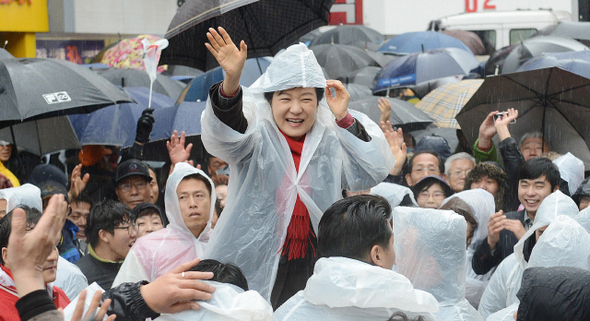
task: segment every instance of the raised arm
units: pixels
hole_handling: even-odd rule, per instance
[[[247,56],[247,47],[243,39],[240,43],[240,49],[238,49],[227,32],[221,27],[219,27],[217,32],[214,28],[210,28],[207,37],[211,43],[204,44],[215,58],[225,72],[226,74],[222,87],[222,91],[226,94],[231,96],[236,94],[240,86],[240,80],[241,76]]]

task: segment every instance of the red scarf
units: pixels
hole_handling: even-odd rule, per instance
[[[306,207],[297,194],[297,198],[288,228],[284,246],[283,244],[282,255],[285,255],[288,251],[288,260],[304,258],[307,252],[309,241],[309,236],[311,231],[310,226],[310,217]],[[305,136],[299,141],[289,137],[281,131],[287,142],[291,151],[297,173],[298,173]]]

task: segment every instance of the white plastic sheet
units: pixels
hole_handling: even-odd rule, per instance
[[[286,140],[276,126],[268,103],[261,93],[297,87],[308,87],[325,88],[326,83],[320,68],[311,51],[300,43],[290,47],[276,57],[259,80],[248,89],[244,88],[243,112],[249,124],[244,134],[238,133],[223,123],[214,115],[210,101],[202,115],[202,140],[208,152],[228,162],[231,169],[227,205],[215,228],[205,256],[223,262],[233,262],[243,270],[251,288],[259,292],[265,299],[269,299],[274,282],[282,248],[297,196],[305,204],[316,232],[322,213],[340,197],[342,189],[357,191],[367,190],[381,182],[396,163],[380,128],[363,114],[351,111],[352,116],[362,123],[372,139],[366,143],[338,126],[324,99],[320,103],[315,123],[305,137],[299,171],[295,169],[293,158]]]
[[[92,300],[97,290],[104,294],[104,290],[94,281],[92,284],[86,287],[86,297],[84,303],[84,311],[82,315],[86,315],[90,306]],[[63,311],[64,315],[64,320],[72,320],[75,309],[79,299],[77,295]],[[107,317],[106,314],[103,320],[106,320]],[[98,311],[100,307],[95,310]]]
[[[59,255],[57,267],[56,279],[53,284],[64,291],[70,300],[78,296],[81,291],[88,286],[88,282],[86,277],[77,266],[73,264],[65,259]]]
[[[394,210],[394,244],[396,255],[396,262],[399,272],[409,278],[413,285],[418,289],[424,290],[433,294],[440,304],[440,311],[434,315],[440,320],[483,320],[479,314],[468,302],[465,298],[465,264],[466,256],[465,245],[467,224],[464,218],[452,211],[403,207],[399,207]]]
[[[32,208],[35,208],[42,212],[43,208],[42,206],[41,191],[37,186],[28,183],[20,186],[21,187],[6,188],[0,190],[0,199],[4,199],[7,200],[7,206],[6,213],[10,212],[11,210],[15,208],[19,205],[26,205]]]
[[[177,163],[167,182],[165,196],[166,214],[170,223],[167,227],[139,238],[130,250],[113,283],[113,287],[125,282],[135,282],[143,280],[152,281],[181,264],[203,256],[210,234],[211,219],[213,215],[216,198],[214,184],[204,172],[191,166],[187,163]],[[176,190],[181,181],[186,177],[195,174],[199,174],[208,179],[212,188],[211,195],[211,203],[207,225],[198,238],[195,237],[185,224],[180,211],[180,207]]]
[[[554,160],[553,163],[558,166],[560,173],[561,178],[568,183],[568,187],[570,195],[574,195],[576,191],[581,184],[584,179],[584,165],[583,161],[568,152],[568,153]]]
[[[353,320],[361,321],[368,320],[387,320],[394,312],[403,311],[407,316],[422,315],[427,320],[434,320],[430,312],[438,312],[438,303],[430,293],[415,289],[407,278],[395,272],[357,260],[342,257],[319,258],[314,268],[314,274],[308,281],[305,289],[297,294],[282,305],[275,313],[275,319],[287,321],[310,320],[328,321]]]
[[[579,214],[575,216],[576,221],[590,233],[590,207],[588,207],[578,213]]]

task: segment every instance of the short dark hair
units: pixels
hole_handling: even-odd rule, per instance
[[[529,160],[522,164],[519,170],[518,175],[518,181],[525,179],[535,179],[540,177],[544,175],[551,186],[552,191],[559,185],[560,181],[560,173],[558,167],[550,160],[546,158],[542,157],[536,157]]]
[[[407,172],[405,173],[409,174],[412,172],[413,168],[413,160],[418,156],[422,154],[430,154],[436,157],[438,161],[440,173],[442,176],[445,172],[445,167],[444,163],[439,156],[437,152],[430,150],[421,150],[423,151],[416,152],[409,160],[407,166]]]
[[[223,212],[224,207],[222,207],[221,202],[218,198],[215,202],[215,211],[218,217],[219,218],[221,214],[222,210]]]
[[[144,203],[137,204],[131,211],[132,215],[132,219],[134,222],[139,218],[145,215],[149,215],[156,214],[162,219],[162,212],[158,205],[152,203],[146,202],[142,202]]]
[[[232,284],[238,287],[243,289],[244,291],[248,291],[248,284],[246,279],[243,273],[239,267],[232,263],[222,263],[216,260],[210,259],[201,260],[197,265],[188,270],[190,271],[213,272],[214,276],[209,280],[219,282]]]
[[[204,182],[204,184],[205,184],[210,196],[212,195],[212,187],[210,181],[206,177],[201,174],[196,173],[184,177],[181,181],[184,181],[190,179],[195,179]]]
[[[86,192],[81,192],[78,196],[72,199],[70,204],[86,203],[88,204],[92,207],[93,203],[94,205],[94,200],[89,197]]]
[[[314,88],[315,90],[317,99],[319,105],[319,103],[323,97],[325,92],[325,89],[323,88]],[[273,96],[275,92],[265,92],[264,95],[265,100],[271,105]],[[277,91],[279,94],[283,91],[286,91],[284,90],[280,90],[282,91]]]
[[[11,233],[12,215],[16,208],[20,208],[24,210],[26,214],[26,231],[32,230],[39,221],[42,215],[42,214],[39,210],[35,208],[31,208],[25,205],[20,205],[12,210],[0,220],[0,250],[3,248],[8,246],[9,237]],[[3,260],[0,254],[0,264],[6,264]]]
[[[85,233],[89,243],[93,248],[97,245],[99,238],[99,231],[104,230],[109,233],[114,234],[114,228],[120,224],[126,222],[130,222],[132,219],[131,211],[128,206],[120,202],[108,199],[106,199],[93,205],[90,211],[87,222],[87,227]]]
[[[365,261],[374,245],[380,245],[387,249],[391,245],[390,240],[393,234],[390,223],[392,209],[387,200],[380,196],[372,195],[357,195],[337,201],[326,210],[320,221],[318,231],[318,249],[320,257],[341,256]]]

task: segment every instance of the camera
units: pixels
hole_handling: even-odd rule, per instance
[[[495,123],[498,118],[500,118],[507,117],[507,113],[505,112],[500,112],[498,113],[493,116],[494,121]],[[514,124],[516,123],[516,119],[515,119],[511,121],[510,124]]]

